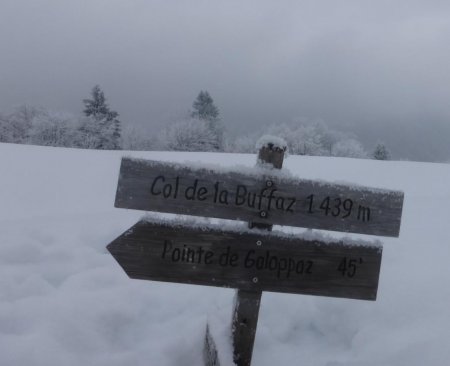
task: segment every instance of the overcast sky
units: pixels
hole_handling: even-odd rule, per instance
[[[424,128],[430,124],[448,132],[450,123],[450,1],[413,0],[297,1],[241,1],[63,0],[0,0],[0,111],[6,112],[15,105],[26,103],[77,113],[82,111],[82,99],[88,97],[93,85],[100,83],[112,108],[119,112],[123,121],[158,126],[187,112],[199,91],[205,89],[209,91],[219,108],[228,130],[235,133],[249,131],[257,126],[300,119],[320,119],[331,125],[338,125],[364,135],[373,135],[373,126],[396,126],[399,133],[407,126]]]

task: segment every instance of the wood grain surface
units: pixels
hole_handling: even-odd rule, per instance
[[[325,243],[270,234],[227,231],[214,228],[194,228],[180,225],[174,226],[154,222],[140,221],[107,246],[108,250],[131,278],[139,279],[236,288],[247,291],[267,291],[375,300],[376,298],[382,251],[382,247],[348,245],[344,242]]]
[[[261,171],[260,175],[252,173],[214,171],[207,168],[195,168],[172,163],[123,158],[121,165],[115,203],[115,207],[152,211],[247,221],[248,222],[267,222],[271,224],[397,237],[399,235],[403,201],[403,192],[325,183],[321,181],[304,180],[285,177],[269,170]]]

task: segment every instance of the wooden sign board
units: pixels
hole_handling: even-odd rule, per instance
[[[251,173],[254,169],[250,168],[248,173],[214,171],[206,168],[194,168],[178,164],[123,158],[121,166],[115,203],[116,207],[123,208],[248,221],[267,222],[272,224],[395,237],[399,236],[400,224],[403,202],[403,192],[325,183],[320,181],[300,180],[286,177],[270,171]]]
[[[347,245],[341,241],[330,243],[291,237],[272,233],[226,230],[209,227],[195,227],[140,221],[108,245],[108,250],[122,267],[130,278],[213,286],[230,287],[250,291],[267,291],[339,297],[370,300],[376,299],[382,252],[382,247],[371,245]]]

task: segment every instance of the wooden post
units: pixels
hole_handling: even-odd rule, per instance
[[[256,292],[251,291],[237,290],[235,297],[235,303],[232,329],[234,354],[233,359],[237,366],[250,366],[251,362],[259,312],[260,303],[262,294],[260,291]]]
[[[232,323],[233,345],[234,352],[233,359],[237,366],[250,366],[251,362],[261,300],[262,292],[238,290],[235,296],[235,304]],[[269,144],[260,148],[258,156],[257,164],[270,164],[277,169],[281,169],[283,164],[284,154],[286,148],[276,147],[272,144]],[[271,231],[273,226],[267,222],[260,222],[250,221],[248,227],[253,228],[265,229]]]
[[[281,170],[284,158],[284,154],[286,150],[286,147],[281,147],[275,146],[270,143],[267,145],[260,148],[258,155],[258,160],[257,164],[259,163],[268,164],[272,164],[274,168]]]

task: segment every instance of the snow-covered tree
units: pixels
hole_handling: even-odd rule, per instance
[[[361,143],[357,141],[355,137],[331,129],[322,122],[316,122],[310,123],[301,122],[294,124],[278,124],[270,126],[265,133],[281,137],[288,143],[288,150],[291,154],[298,155],[325,156],[340,156],[364,158],[368,156]]]
[[[373,158],[377,160],[390,160],[391,156],[390,152],[389,151],[386,146],[382,143],[378,143],[375,148],[373,154]]]
[[[0,141],[4,142],[21,143],[27,143],[32,125],[32,122],[35,117],[41,115],[46,112],[42,108],[26,105],[25,104],[15,108],[12,114],[5,116],[1,116],[0,121]]]
[[[333,156],[333,150],[335,145],[340,141],[347,138],[343,133],[331,129],[322,121],[314,123],[314,127],[316,132],[319,136],[320,143],[323,149],[324,149],[325,155],[329,156]]]
[[[323,146],[322,141],[322,136],[316,124],[308,125],[296,125],[292,126],[285,124],[273,125],[268,128],[266,132],[268,134],[281,137],[288,143],[288,150],[291,154],[298,155],[311,155],[316,156],[327,155],[327,147]]]
[[[348,138],[339,141],[334,145],[333,152],[333,156],[339,157],[362,158],[366,158],[369,156],[360,142],[352,138]]]
[[[215,105],[213,99],[207,91],[200,91],[196,99],[193,103],[193,109],[191,113],[191,118],[207,122],[207,125],[215,137],[215,141],[213,145],[213,150],[219,151],[223,150],[224,143],[223,134],[223,127],[221,123],[219,113],[219,109]]]
[[[237,136],[234,140],[227,142],[225,147],[225,151],[229,152],[238,153],[251,153],[253,154],[257,152],[257,150],[255,146],[258,139],[258,135],[254,134],[246,134],[248,135]]]
[[[192,118],[191,119],[177,122],[169,126],[164,130],[162,132],[159,138],[165,148],[170,150],[185,151],[215,151],[217,142],[215,134],[211,131],[208,121]]]
[[[157,141],[155,141],[155,137],[150,136],[148,132],[142,129],[135,126],[124,126],[122,133],[122,148],[125,150],[134,150],[145,151],[154,150],[157,146]]]
[[[99,120],[92,117],[84,117],[79,119],[77,131],[74,141],[74,145],[79,148],[90,149],[102,149],[113,150],[117,148],[114,141],[111,137],[114,131],[114,125],[105,119]]]
[[[293,151],[300,155],[318,156],[322,156],[327,155],[328,146],[324,146],[322,140],[322,136],[316,125],[309,125],[307,126],[300,126],[292,133],[291,139],[295,140],[291,143],[293,146]]]
[[[33,118],[29,138],[29,142],[36,145],[51,146],[70,147],[74,146],[74,142],[76,133],[76,119],[72,116],[63,113],[46,111]]]
[[[9,121],[6,116],[0,115],[0,142],[12,142],[12,131],[10,130],[10,126]]]
[[[92,121],[97,121],[98,125],[96,129],[91,126],[87,126],[85,122],[81,124],[81,128],[85,128],[81,132],[82,134],[95,133],[99,134],[99,136],[91,136],[90,140],[99,142],[94,148],[99,149],[121,149],[121,127],[120,122],[118,119],[119,114],[115,111],[110,110],[105,98],[104,93],[98,85],[93,87],[91,94],[92,99],[84,99],[83,102],[85,106],[84,115],[92,120],[86,123],[88,124]]]
[[[217,121],[219,118],[219,110],[215,105],[213,100],[208,91],[200,91],[196,99],[193,104],[193,110],[191,113],[191,118],[196,118],[201,120],[212,121]]]

